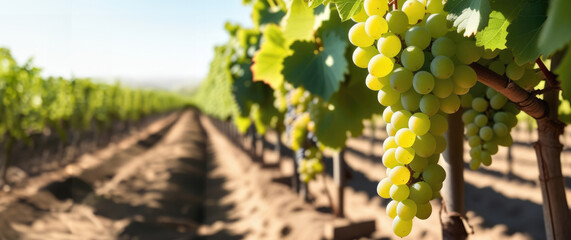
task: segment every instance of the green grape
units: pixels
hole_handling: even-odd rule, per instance
[[[470,149],[469,154],[471,158],[479,160],[481,159],[481,150],[480,146],[476,146],[478,147],[472,147],[474,148]]]
[[[378,183],[377,188],[377,192],[379,196],[386,199],[390,198],[390,189],[392,186],[393,185],[389,178],[384,178]]]
[[[489,49],[484,49],[484,51],[481,58],[486,59],[492,59],[499,55],[500,51],[499,49],[496,49],[493,51]]]
[[[406,167],[402,166],[395,166],[391,171],[389,176],[391,180],[392,183],[396,185],[401,185],[405,184],[409,181],[410,177],[410,172]],[[393,199],[398,200],[394,198],[393,196]],[[397,147],[397,151],[398,153],[398,149]],[[398,156],[397,159],[398,161]]]
[[[384,106],[390,106],[398,102],[400,98],[400,93],[396,92],[394,89],[389,86],[384,86],[378,93],[378,102]]]
[[[417,210],[416,217],[422,220],[424,220],[431,216],[432,211],[432,207],[429,201],[428,203],[418,204],[417,205]]]
[[[495,135],[497,135],[499,137],[503,137],[509,134],[509,130],[507,126],[504,123],[500,122],[496,122],[495,124],[494,122],[493,128]]]
[[[394,60],[381,54],[378,54],[371,59],[368,66],[369,73],[374,76],[380,78],[385,76],[389,74],[393,70],[394,64]]]
[[[433,56],[445,56],[450,58],[451,57],[455,55],[456,51],[456,46],[455,42],[451,39],[447,37],[438,37],[432,44],[431,48],[431,52]]]
[[[437,79],[435,82],[435,86],[432,92],[433,94],[439,98],[445,98],[451,95],[454,89],[454,84],[452,80],[450,79]]]
[[[421,111],[429,116],[432,116],[438,112],[440,108],[440,101],[437,97],[432,94],[427,94],[422,97],[420,102],[419,107]]]
[[[350,18],[355,22],[365,22],[368,18],[369,17],[363,7],[362,7],[359,12],[352,17]]]
[[[394,110],[393,112],[392,107],[388,106],[390,107],[386,107],[383,111],[383,115],[382,113],[383,120],[387,123],[391,123],[391,119],[393,114],[394,114]]]
[[[522,78],[525,72],[525,68],[517,65],[515,62],[512,62],[508,64],[505,70],[506,76],[512,80],[516,81]]]
[[[404,68],[400,67],[400,68],[395,69],[391,75],[390,80],[391,87],[396,91],[400,93],[403,93],[407,91],[411,88],[413,79],[413,76],[412,72]]]
[[[476,47],[475,42],[476,41],[470,40],[465,40],[458,43],[457,42],[457,46],[456,53],[457,51],[456,57],[459,62],[466,65],[470,64],[479,60],[483,52],[483,48]]]
[[[493,142],[487,142],[483,144],[484,149],[485,149],[492,155],[497,153],[499,149],[498,150],[498,146],[497,143]]]
[[[481,127],[487,124],[488,122],[488,117],[484,114],[478,114],[474,119],[474,123],[479,127]]]
[[[363,4],[364,8],[368,16],[378,15],[383,16],[388,10],[388,2],[385,0],[365,0]]]
[[[394,127],[392,123],[391,125],[390,123],[386,125],[386,131],[389,136],[395,136],[397,131],[397,128]]]
[[[402,165],[396,160],[395,151],[396,153],[396,148],[391,148],[386,150],[382,157],[382,162],[385,167],[389,168],[393,168],[397,166]]]
[[[430,117],[430,128],[429,132],[435,136],[441,136],[447,131],[448,127],[448,123],[447,118],[440,114],[436,114]]]
[[[397,207],[397,216],[402,219],[405,220],[412,220],[416,214],[417,208],[416,204],[413,200],[409,199],[407,199],[400,202]],[[412,195],[412,190],[411,193]]]
[[[491,98],[489,103],[492,108],[496,110],[498,110],[500,109],[507,103],[508,99],[504,96],[501,94],[497,94]]]
[[[461,105],[460,99],[457,95],[453,94],[452,94],[447,97],[442,99],[441,98],[440,110],[445,113],[450,114],[455,113],[460,107],[460,103]]]
[[[501,51],[499,55],[499,61],[506,65],[512,62],[513,62],[513,56],[511,52],[506,50],[505,51]]]
[[[404,148],[408,148],[412,146],[416,138],[416,134],[414,134],[412,130],[405,128],[403,128],[398,130],[396,135],[395,138],[396,142],[399,146]]]
[[[436,164],[429,164],[425,169],[422,174],[423,178],[431,187],[433,191],[437,191],[441,189],[442,185],[442,181],[444,180],[446,176],[446,172],[444,170],[440,165]]]
[[[384,85],[380,82],[379,78],[377,78],[369,74],[366,78],[366,85],[368,88],[372,90],[377,91],[381,90]]]
[[[359,22],[352,26],[349,32],[349,39],[352,44],[359,47],[367,47],[371,46],[374,42],[375,39],[374,39],[367,35],[366,31],[365,30],[365,23]]]
[[[466,65],[457,65],[452,76],[452,81],[453,79],[454,83],[461,87],[466,88],[470,88],[474,86],[476,84],[477,80],[477,75],[475,71],[470,67]]]
[[[392,123],[395,127],[395,128],[399,129],[408,127],[408,123],[410,118],[412,115],[409,111],[403,110],[399,110],[394,113],[391,118],[391,125]]]
[[[493,139],[494,135],[494,132],[492,128],[488,126],[484,126],[480,128],[479,133],[480,138],[481,138],[485,141],[489,141]]]
[[[394,234],[402,238],[403,237],[405,237],[409,235],[412,229],[412,220],[406,220],[400,219],[398,216],[394,218],[392,225],[392,227]]]
[[[425,25],[432,38],[438,38],[444,36],[448,31],[448,29],[446,17],[444,14],[437,13],[439,14],[431,14],[428,18]]]
[[[419,71],[414,75],[412,85],[415,91],[420,94],[427,94],[431,92],[433,90],[435,83],[434,77],[429,72],[423,71]]]
[[[435,13],[441,13],[445,10],[443,10],[443,5],[441,0],[429,0],[427,1],[426,2],[426,8],[427,12],[434,14]]]
[[[468,136],[472,136],[477,135],[479,131],[479,127],[474,123],[471,123],[466,126],[466,135]]]
[[[416,92],[412,89],[411,89],[406,92],[401,94],[401,103],[406,110],[410,111],[414,111],[418,110],[420,101],[422,96]]]
[[[371,15],[367,20],[365,24],[365,29],[367,34],[371,37],[375,39],[379,39],[380,38],[382,34],[386,33],[388,30],[388,24],[384,18],[382,16],[378,15]]]
[[[416,155],[423,157],[429,157],[435,153],[436,149],[436,140],[435,138],[432,134],[428,133],[427,134],[420,136],[418,136],[413,145],[413,151],[414,149]]]
[[[364,48],[358,47],[357,47],[353,53],[352,58],[353,61],[355,65],[361,68],[367,68],[370,60],[376,55],[379,54],[379,53],[376,48],[372,46],[369,46]]]
[[[391,200],[393,201],[390,201],[386,208],[386,212],[389,217],[393,219],[397,216],[397,208],[399,201]]]
[[[429,184],[425,183],[427,182],[420,182],[414,183],[410,188],[410,193],[409,198],[415,202],[419,204],[427,203],[427,202],[431,200],[433,191]]]
[[[410,117],[408,122],[408,126],[411,131],[418,136],[421,136],[425,134],[429,131],[431,124],[430,126],[430,121],[429,116],[423,113],[420,112],[416,112],[418,113],[415,113]]]
[[[403,164],[408,164],[413,160],[415,156],[415,152],[413,148],[408,148],[398,147],[395,153],[396,160],[400,163]]]
[[[428,164],[437,164],[439,162],[440,156],[439,154],[435,154],[431,156],[428,159]]]
[[[419,48],[414,46],[410,46],[408,47],[402,51],[400,60],[405,68],[411,71],[416,71],[420,69],[423,65],[424,63],[424,55],[423,51]]]
[[[429,31],[424,27],[418,26],[414,26],[407,31],[405,35],[405,41],[407,46],[414,46],[420,48],[421,50],[424,49],[429,46],[431,39]]]
[[[383,34],[381,38],[379,39],[377,43],[377,47],[382,54],[388,57],[394,57],[400,52],[401,48],[401,41],[395,34],[391,33],[385,33],[387,34]]]
[[[408,24],[413,25],[415,24],[422,19],[425,14],[425,8],[423,4],[415,0],[407,0],[403,5],[402,9],[406,14],[408,18]]]
[[[488,106],[488,101],[481,97],[477,97],[472,100],[472,108],[477,111],[479,112],[483,112],[487,110]]]
[[[491,99],[497,94],[498,94],[498,92],[492,88],[490,88],[488,87],[485,92],[486,98]]]
[[[385,152],[389,150],[390,149],[396,148],[398,147],[398,143],[397,145],[396,142],[393,136],[390,136],[386,138],[384,142],[383,140],[383,148],[385,151]]]
[[[478,136],[470,136],[468,139],[468,143],[470,147],[475,147],[481,145],[482,141],[481,143],[481,138]]]
[[[487,67],[491,70],[496,73],[500,75],[504,75],[506,68],[505,69],[505,64],[498,60],[491,62],[490,65]]]
[[[454,64],[451,59],[445,56],[436,56],[432,61],[430,67],[432,74],[436,77],[440,79],[447,79],[452,76],[452,75],[454,71]]]
[[[481,163],[481,161],[476,159],[471,159],[469,163],[469,165],[470,169],[475,170],[477,170],[479,167]]]
[[[510,134],[505,135],[507,136],[501,137],[496,138],[496,143],[501,146],[511,146],[513,144],[513,140]]]
[[[404,12],[400,10],[393,10],[388,13],[386,17],[390,31],[396,34],[401,34],[405,32],[407,28],[409,22],[408,17],[405,12]]]
[[[436,141],[436,144],[435,153],[439,154],[440,153],[444,152],[446,148],[447,144],[446,140],[445,140],[444,136],[434,136]]]
[[[462,120],[464,124],[468,124],[474,122],[475,117],[480,113],[472,109],[468,109],[470,110],[466,110],[462,115]]]
[[[415,155],[414,160],[409,163],[409,167],[416,173],[419,173],[423,171],[428,164],[428,159],[417,155]]]
[[[390,192],[390,196],[393,200],[397,201],[401,201],[407,199],[410,193],[409,187],[407,185],[403,184],[401,185],[395,185],[391,186]],[[393,171],[392,169],[391,172]]]
[[[481,163],[485,165],[486,166],[490,166],[492,162],[492,159],[490,153],[486,152],[488,151],[485,151],[485,150],[481,152]]]

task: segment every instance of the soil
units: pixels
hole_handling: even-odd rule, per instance
[[[178,114],[173,114],[162,118],[124,139],[92,152],[84,154],[72,163],[60,169],[28,177],[0,193],[0,239],[235,239],[322,239],[326,228],[334,222],[344,221],[333,217],[328,195],[334,195],[330,153],[325,154],[326,172],[308,185],[312,202],[306,202],[291,190],[289,186],[272,180],[293,174],[292,159],[286,155],[279,160],[273,145],[278,138],[274,132],[267,134],[264,154],[265,164],[254,163],[239,141],[234,141],[223,134],[220,125],[192,110]],[[494,163],[477,171],[465,170],[467,225],[473,226],[474,232],[468,239],[545,239],[545,232],[542,217],[541,192],[537,183],[538,172],[534,152],[530,144],[536,137],[518,128],[515,132],[516,143],[512,148],[512,172],[508,174],[507,150],[503,148],[494,158]],[[362,137],[350,139],[346,153],[346,160],[352,176],[345,191],[345,213],[347,222],[375,219],[377,231],[362,239],[392,239],[391,220],[385,213],[386,201],[375,194],[376,184],[386,173],[380,161],[382,153],[382,139],[387,136],[381,123],[377,123],[374,138],[367,127]],[[433,215],[427,220],[414,222],[413,232],[406,239],[440,239],[439,202],[433,199]],[[568,187],[565,192],[571,203],[571,153],[566,150],[562,156],[563,173]],[[568,136],[563,136],[565,144]]]

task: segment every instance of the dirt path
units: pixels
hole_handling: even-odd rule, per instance
[[[166,122],[154,129],[147,129],[149,134],[132,144],[110,154],[97,160],[101,164],[83,168],[64,181],[48,181],[41,184],[39,179],[30,179],[27,189],[38,189],[35,193],[18,189],[8,194],[17,200],[10,202],[5,200],[0,213],[0,239],[157,239],[192,239],[197,236],[196,231],[203,218],[203,202],[206,171],[206,137],[198,121],[196,113],[190,111],[183,113],[176,122]],[[56,177],[38,176],[44,180],[58,179]],[[80,169],[81,161],[74,168]],[[59,178],[67,176],[61,173]]]

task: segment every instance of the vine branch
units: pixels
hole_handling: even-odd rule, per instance
[[[526,91],[514,82],[505,77],[500,75],[477,63],[473,63],[469,65],[477,72],[478,81],[494,89],[502,94],[517,105],[519,109],[536,119],[541,119],[547,116],[548,108],[545,102],[537,97],[533,92]]]
[[[560,89],[560,87],[559,83],[556,79],[556,76],[549,70],[547,68],[540,58],[537,58],[535,62],[537,63],[540,69],[546,78],[549,84],[552,88],[555,88]]]

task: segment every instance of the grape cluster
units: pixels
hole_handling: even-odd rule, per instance
[[[492,156],[498,152],[498,146],[510,146],[513,142],[511,135],[510,136],[511,129],[517,125],[517,118],[514,116],[520,112],[513,103],[509,102],[507,98],[493,89],[479,83],[472,89],[469,94],[464,95],[462,99],[462,105],[466,110],[461,117],[465,125],[466,136],[470,147],[470,168],[474,170],[478,169],[481,164],[488,166],[492,164]]]
[[[456,112],[461,104],[460,95],[466,94],[477,81],[477,74],[468,64],[478,61],[484,51],[476,46],[473,40],[465,39],[450,30],[441,1],[425,1],[409,0],[403,3],[402,10],[394,9],[390,12],[387,0],[364,0],[363,10],[352,18],[356,23],[349,31],[349,41],[357,47],[353,54],[353,61],[357,67],[368,68],[369,74],[365,81],[367,87],[378,92],[378,100],[385,108],[383,118],[387,123],[386,128],[389,136],[383,143],[384,152],[382,160],[387,169],[387,177],[381,180],[376,188],[381,197],[394,199],[387,205],[387,213],[393,220],[393,232],[400,237],[407,236],[411,231],[413,218],[426,219],[431,215],[432,209],[430,200],[439,197],[439,191],[446,174],[443,168],[438,164],[439,156],[446,148],[446,142],[443,135],[448,129],[447,115]]]
[[[300,180],[306,183],[314,179],[317,174],[323,172],[324,167],[322,161],[322,155],[319,151],[315,145],[305,150],[304,154],[304,158],[300,162],[297,170],[300,176]]]
[[[537,86],[541,79],[541,73],[535,68],[533,63],[528,63],[521,65],[517,64],[510,50],[506,49],[502,50],[497,49],[493,51],[486,49],[483,53],[480,61],[478,61],[481,65],[486,66],[491,70],[510,79],[523,88],[527,90],[530,90]]]

